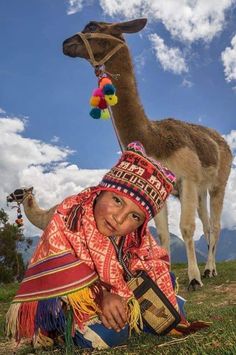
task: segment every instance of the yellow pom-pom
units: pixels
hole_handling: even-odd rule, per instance
[[[112,106],[116,105],[118,101],[118,97],[115,95],[105,95],[105,99],[108,105]]]
[[[98,96],[92,96],[90,99],[90,105],[94,107],[97,107],[100,101],[100,97]]]
[[[103,109],[101,112],[101,117],[99,118],[106,120],[110,118],[110,115],[108,109]]]

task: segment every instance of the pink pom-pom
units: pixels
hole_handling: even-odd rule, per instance
[[[101,97],[104,95],[102,89],[100,88],[98,88],[94,90],[92,94],[92,96],[96,96]]]

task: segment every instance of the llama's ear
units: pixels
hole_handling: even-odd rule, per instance
[[[147,22],[147,19],[145,18],[139,18],[141,19],[137,19],[129,21],[118,23],[114,24],[113,27],[123,33],[134,33],[138,32],[144,28]]]

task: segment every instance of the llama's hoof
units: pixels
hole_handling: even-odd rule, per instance
[[[217,272],[214,268],[212,271],[212,276],[215,277],[217,276]]]
[[[211,271],[208,269],[207,269],[203,272],[205,273],[201,276],[204,278],[208,278],[211,277]]]
[[[204,278],[207,278],[216,277],[217,275],[216,269],[210,270],[211,269],[207,269],[203,272],[205,273],[201,276]]]
[[[203,285],[197,280],[196,279],[192,279],[189,284],[188,286],[188,290],[189,292],[192,288],[193,291],[197,291],[195,290]]]

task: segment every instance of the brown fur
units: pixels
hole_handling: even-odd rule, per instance
[[[222,208],[225,188],[230,171],[232,155],[226,141],[215,130],[198,125],[170,118],[157,121],[149,121],[140,102],[130,54],[126,44],[119,51],[106,62],[106,70],[111,73],[120,73],[120,78],[115,83],[119,100],[118,104],[112,108],[115,123],[122,145],[125,146],[132,141],[139,140],[145,147],[147,154],[161,161],[176,174],[177,180],[175,194],[179,196],[181,204],[181,213],[180,228],[186,244],[188,259],[188,271],[190,282],[202,284],[197,262],[192,238],[195,228],[195,214],[197,209],[203,225],[204,232],[209,244],[209,254],[205,272],[211,276],[216,274],[215,259],[215,247],[220,233],[220,219]],[[83,33],[105,33],[125,41],[122,33],[134,33],[139,31],[146,25],[146,18],[126,22],[113,24],[93,21],[84,28]],[[74,57],[89,59],[87,50],[79,35],[75,35],[64,41],[63,48],[64,54]],[[90,38],[89,42],[96,60],[100,60],[113,48],[118,44],[114,39]],[[163,210],[155,219],[163,246],[168,247],[168,232],[167,211]],[[208,192],[210,196],[211,214],[209,219],[206,200]]]

